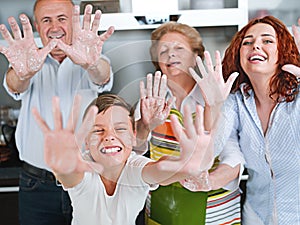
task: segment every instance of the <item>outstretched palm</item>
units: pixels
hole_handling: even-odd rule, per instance
[[[103,44],[112,34],[115,28],[111,27],[103,34],[98,36],[98,30],[100,22],[101,13],[98,9],[96,12],[91,26],[91,20],[92,6],[87,4],[85,11],[82,28],[81,29],[80,20],[79,9],[76,5],[74,8],[73,19],[73,24],[72,45],[68,45],[61,41],[58,42],[58,47],[63,50],[72,61],[76,64],[80,65],[86,69],[96,66],[100,59],[102,50]]]
[[[0,46],[0,52],[4,54],[12,66],[12,67],[21,80],[28,79],[32,77],[38,70],[40,70],[48,53],[56,46],[56,41],[52,40],[48,45],[41,49],[38,48],[34,40],[33,32],[32,27],[27,16],[23,14],[20,17],[23,28],[24,34],[23,38],[19,27],[15,19],[12,17],[9,18],[9,23],[11,27],[14,38],[12,36],[8,31],[6,27],[2,24],[0,28],[1,33],[3,37],[8,43],[8,47]]]
[[[80,109],[80,103],[78,95],[75,99],[73,107],[72,112],[68,120],[67,126],[63,128],[62,116],[60,110],[59,104],[59,100],[56,96],[53,100],[54,129],[50,129],[39,113],[36,109],[33,110],[33,114],[43,133],[45,141],[44,146],[44,156],[46,164],[57,174],[63,175],[67,175],[73,173],[88,171],[91,171],[91,167],[90,167],[88,162],[84,161],[81,156],[81,149],[86,135],[90,130],[95,116],[96,110],[90,110],[78,131],[79,132],[75,132],[77,122]]]
[[[141,117],[145,125],[151,130],[157,126],[165,122],[170,112],[171,107],[173,99],[172,97],[169,101],[166,101],[167,79],[166,75],[161,75],[160,71],[156,71],[154,78],[154,83],[152,74],[147,74],[147,86],[146,90],[143,82],[140,83],[140,91],[141,101],[140,105]]]
[[[234,81],[238,75],[238,73],[234,73],[230,75],[230,77],[225,84],[222,73],[221,59],[220,52],[216,50],[215,58],[216,62],[216,66],[214,68],[209,52],[205,51],[205,58],[207,70],[206,70],[204,65],[200,57],[196,58],[197,65],[200,71],[202,78],[196,73],[194,69],[190,68],[190,72],[192,76],[196,81],[200,88],[202,95],[204,98],[206,105],[211,106],[215,106],[221,104],[225,101],[229,94]]]

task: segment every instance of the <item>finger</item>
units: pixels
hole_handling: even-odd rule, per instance
[[[59,39],[56,40],[57,44],[56,46],[60,49],[68,56],[70,56],[72,53],[72,47],[69,45],[65,43]]]
[[[213,72],[214,70],[214,68],[210,54],[208,51],[205,51],[204,53],[206,65],[209,72]]]
[[[91,28],[93,32],[97,34],[98,32],[99,26],[100,24],[101,12],[100,10],[96,10],[94,17],[94,19],[92,23],[92,28]]]
[[[159,95],[158,93],[159,97],[160,97],[165,99],[167,92],[167,77],[164,73],[161,78],[159,90]]]
[[[153,87],[153,97],[159,97],[159,89],[161,77],[161,73],[160,71],[156,71],[155,73]]]
[[[228,95],[233,85],[233,84],[238,76],[239,76],[239,73],[237,72],[235,72],[231,74],[226,82],[226,95]],[[226,97],[228,96],[224,96],[225,97],[224,99],[228,98]]]
[[[140,98],[142,99],[146,98],[146,92],[145,85],[143,81],[140,81]]]
[[[52,103],[52,109],[54,120],[54,129],[59,130],[61,130],[63,125],[62,120],[62,115],[60,109],[60,104],[59,106],[60,102],[59,99],[56,95],[54,98],[53,96]]]
[[[297,46],[299,53],[300,51],[300,32],[297,26],[293,25],[292,26],[292,31],[294,36],[295,42]]]
[[[84,141],[88,133],[90,133],[94,124],[96,115],[97,115],[98,111],[97,107],[95,106],[91,106],[88,110],[82,123],[76,134],[76,139],[78,143],[78,146],[81,146],[82,143],[84,143]]]
[[[147,89],[147,97],[152,97],[152,92],[153,90],[152,85],[152,81],[153,77],[152,79],[153,76],[150,72],[147,76],[147,85],[146,83]]]
[[[175,102],[175,100],[176,98],[172,96],[166,103],[163,110],[163,114],[165,115],[165,119],[167,119],[167,118],[170,113],[171,109]]]
[[[32,27],[28,18],[25,14],[21,14],[20,17],[20,19],[22,26],[24,34],[24,38],[29,39],[30,39],[30,40],[34,38],[33,33]]]
[[[168,106],[171,110],[171,107],[175,104],[176,98],[177,97],[173,96],[172,97],[171,96],[167,102],[167,108]]]
[[[283,70],[288,72],[298,77],[300,77],[300,67],[296,66],[292,64],[287,64],[283,66],[282,69]]]
[[[192,138],[196,133],[195,128],[193,122],[193,118],[190,107],[189,105],[185,105],[184,108],[184,115],[185,115],[184,119],[184,123],[185,131],[188,137],[188,138]]]
[[[221,56],[219,51],[217,50],[215,53],[215,59],[216,63],[215,70],[217,76],[216,78],[220,80],[223,79],[222,72]]]
[[[194,69],[190,67],[189,70],[190,73],[193,78],[196,82],[198,84],[200,84],[202,79],[200,77],[195,71]]]
[[[196,58],[196,63],[200,72],[202,77],[203,77],[207,76],[207,73],[202,60],[198,55]]]
[[[109,29],[104,33],[100,35],[101,42],[102,40],[103,42],[107,40],[114,32],[114,28],[115,29],[112,25],[110,28],[109,26]]]
[[[14,41],[11,35],[4,24],[1,24],[0,29],[1,34],[3,38],[7,41],[8,45],[9,45],[13,44],[13,40]]]
[[[41,58],[42,58],[43,61],[49,53],[57,46],[59,40],[60,41],[62,40],[52,39],[46,46],[39,50]]]
[[[199,135],[203,134],[204,130],[204,113],[203,115],[204,110],[202,106],[197,104],[196,109],[195,126],[197,134]]]
[[[83,24],[83,28],[85,31],[89,31],[90,30],[91,18],[92,10],[92,6],[93,5],[90,4],[86,5],[84,13]]]
[[[180,123],[178,117],[176,115],[172,114],[171,116],[170,114],[171,125],[174,135],[179,142],[184,141],[182,140],[186,139],[186,135],[185,134],[184,129]]]
[[[32,113],[37,123],[41,129],[44,134],[50,131],[50,129],[46,122],[45,122],[36,108],[33,108],[32,111]]]
[[[15,40],[20,40],[22,37],[20,29],[14,17],[9,17],[8,20],[8,22],[10,26]]]
[[[73,9],[73,15],[72,19],[73,27],[73,35],[75,32],[75,34],[81,30],[80,23],[80,9],[78,5],[75,5]]]
[[[80,95],[76,95],[74,98],[73,106],[72,107],[67,124],[66,129],[67,129],[73,132],[75,130],[77,122],[78,122],[79,115],[80,111],[81,101],[81,97]]]

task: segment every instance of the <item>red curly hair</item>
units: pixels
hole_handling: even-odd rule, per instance
[[[283,100],[287,102],[293,101],[298,93],[299,81],[295,76],[281,69],[283,65],[288,64],[293,64],[300,67],[300,58],[298,49],[292,36],[284,24],[278,19],[272,16],[266,16],[262,18],[258,18],[250,20],[248,24],[235,34],[229,46],[226,50],[222,63],[223,76],[226,81],[230,74],[236,71],[240,74],[232,87],[231,92],[234,93],[238,90],[240,85],[243,83],[248,83],[246,91],[252,89],[252,85],[247,75],[241,66],[240,61],[240,50],[244,36],[249,28],[258,23],[264,23],[269,25],[273,27],[277,35],[278,65],[277,69],[275,73],[272,77],[270,81],[269,87],[270,91],[270,98],[275,98],[272,96],[276,96],[276,101],[279,102]]]

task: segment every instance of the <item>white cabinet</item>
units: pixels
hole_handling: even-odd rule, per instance
[[[238,0],[237,8],[208,9],[188,10],[181,10],[170,12],[166,16],[160,12],[161,18],[166,18],[172,15],[178,16],[179,18],[176,22],[184,23],[196,27],[231,26],[238,26],[239,29],[245,25],[248,21],[248,0]],[[113,24],[116,30],[131,30],[150,29],[154,29],[160,25],[158,24],[153,24],[149,25],[145,24],[140,24],[137,19],[139,17],[146,16],[148,15],[143,15],[131,13],[107,13],[102,15],[101,22],[100,31],[108,30],[106,29]],[[152,13],[155,14],[155,12]]]

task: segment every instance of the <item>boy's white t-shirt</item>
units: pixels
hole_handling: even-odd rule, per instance
[[[118,181],[116,189],[112,196],[107,195],[99,174],[86,172],[81,183],[72,188],[67,189],[71,199],[73,208],[73,216],[72,225],[135,225],[136,218],[144,206],[146,198],[150,190],[156,189],[158,185],[151,186],[143,181],[141,174],[143,168],[151,159],[138,155],[132,154],[129,158]]]

